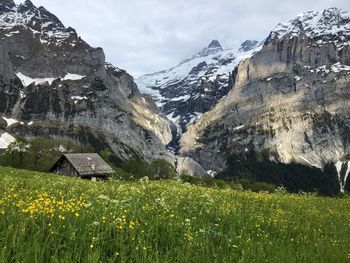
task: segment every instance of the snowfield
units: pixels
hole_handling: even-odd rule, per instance
[[[2,117],[7,123],[7,127],[8,127],[14,124],[20,122],[18,120],[11,118]]]
[[[54,81],[61,78],[57,77],[39,78],[32,78],[27,76],[20,72],[19,71],[16,75],[21,81],[24,87],[26,87],[34,83],[34,85],[39,85],[43,84],[47,82],[50,85],[52,85],[53,81]],[[86,77],[86,76],[79,75],[77,74],[68,73],[60,80],[65,81],[72,80],[70,81],[80,80]]]

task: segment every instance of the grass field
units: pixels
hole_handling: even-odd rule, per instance
[[[243,192],[230,189],[213,189],[190,185],[175,181],[103,182],[92,182],[7,168],[0,168],[0,262],[193,262],[350,262],[350,198],[325,198],[308,195],[270,194]]]

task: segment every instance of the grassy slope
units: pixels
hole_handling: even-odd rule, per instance
[[[349,199],[334,199],[309,196],[265,194],[203,188],[189,185],[174,181],[125,183],[121,182],[96,183],[74,179],[7,168],[0,168],[0,262],[169,262],[350,262],[349,246],[350,242],[350,212]]]

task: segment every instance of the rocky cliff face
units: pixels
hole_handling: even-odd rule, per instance
[[[236,69],[235,82],[227,96],[219,101],[215,107],[189,126],[181,141],[181,153],[195,159],[207,169],[220,170],[225,166],[225,157],[232,152],[243,152],[253,150],[268,151],[272,158],[284,162],[296,161],[321,168],[326,162],[347,159],[350,150],[350,17],[348,13],[333,7],[322,12],[309,12],[301,14],[288,22],[277,26],[266,39],[262,47],[252,57],[242,61]]]
[[[11,0],[0,2],[0,115],[20,121],[6,128],[9,133],[28,137],[42,135],[60,138],[72,138],[83,143],[89,143],[98,150],[108,146],[122,160],[135,156],[148,160],[159,158],[171,159],[164,146],[171,140],[171,132],[168,121],[158,113],[156,106],[151,99],[142,97],[133,79],[128,73],[105,62],[104,51],[100,48],[93,48],[78,36],[74,29],[65,27],[55,16],[42,7],[37,8],[28,0],[23,4],[17,5]]]

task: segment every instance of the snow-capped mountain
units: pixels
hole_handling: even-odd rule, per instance
[[[19,34],[18,29],[24,27],[31,30],[35,36],[40,38],[41,43],[44,43],[48,45],[56,45],[60,46],[67,44],[74,46],[83,42],[77,35],[76,31],[70,27],[66,28],[56,16],[47,11],[44,7],[40,6],[39,8],[33,5],[31,1],[27,0],[23,4],[17,5],[11,0],[7,0],[2,3],[0,11],[0,30],[8,31],[4,35],[8,37],[14,34]]]
[[[333,43],[339,48],[350,45],[350,15],[348,12],[335,8],[328,8],[322,12],[312,11],[302,13],[285,23],[278,24],[267,39],[266,42],[273,40],[280,39],[285,35],[289,34],[291,38],[296,37],[300,35],[304,35],[313,40],[313,45],[321,45]]]
[[[135,80],[141,92],[150,96],[155,100],[158,107],[182,130],[186,130],[187,125],[192,123],[205,112],[211,109],[216,102],[226,95],[232,85],[232,72],[241,60],[250,57],[255,49],[258,45],[258,41],[247,41],[243,43],[239,49],[223,49],[219,41],[213,40],[206,48],[189,58],[184,60],[178,65],[167,70],[142,76]]]
[[[330,8],[320,12],[305,12],[285,23],[280,24],[272,31],[258,51],[238,65],[234,83],[228,94],[192,125],[188,126],[187,132],[182,135],[180,153],[193,158],[207,169],[220,170],[224,167],[227,155],[233,153],[243,153],[250,150],[268,153],[272,159],[287,163],[293,161],[316,167],[322,167],[329,162],[349,161],[350,147],[350,58],[350,14],[337,8]],[[345,179],[339,177],[339,181]]]
[[[6,134],[31,138],[38,135],[57,138],[69,138],[81,143],[92,145],[97,152],[104,148],[109,148],[118,160],[125,160],[129,158],[138,158],[149,160],[155,158],[174,159],[166,150],[165,145],[172,139],[169,121],[159,114],[154,102],[148,98],[142,97],[132,77],[124,70],[119,69],[106,62],[102,48],[96,48],[92,47],[79,37],[73,28],[66,28],[56,16],[52,14],[43,7],[36,7],[28,0],[22,4],[16,5],[13,0],[1,0],[0,6],[0,122],[6,120],[17,120],[0,127],[0,147],[6,147],[12,138]]]

